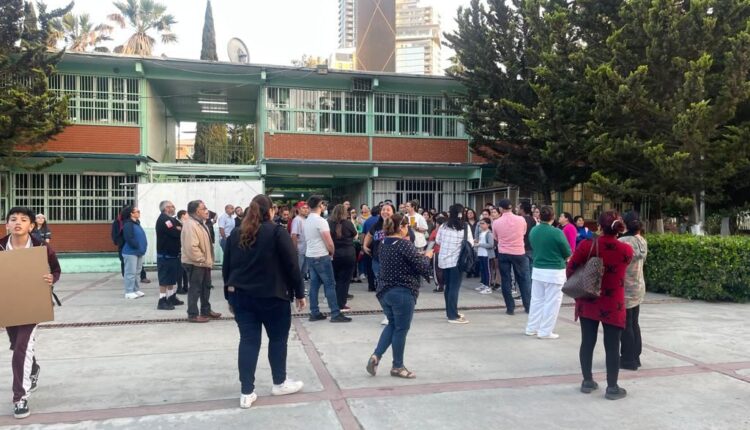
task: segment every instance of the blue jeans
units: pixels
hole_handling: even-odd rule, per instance
[[[298,262],[301,274],[302,280],[306,279],[308,272],[308,266],[306,258],[304,254],[304,251],[299,251],[298,249]]]
[[[402,287],[396,287],[388,290],[379,300],[384,312],[388,319],[388,324],[383,330],[375,350],[374,354],[380,359],[391,345],[393,358],[392,368],[400,368],[404,367],[403,361],[406,339],[414,313],[416,300],[410,289]]]
[[[143,256],[129,255],[123,255],[124,265],[124,282],[125,294],[132,293],[140,290],[138,281],[138,277],[143,267]]]
[[[457,308],[459,293],[462,281],[462,272],[456,267],[452,267],[443,269],[443,273],[445,285],[444,290],[444,294],[447,318],[450,320],[458,319],[459,317]]]
[[[322,257],[306,257],[306,261],[310,271],[310,286],[309,290],[310,308],[311,315],[318,315],[320,312],[318,301],[319,290],[322,283],[324,289],[324,293],[330,309],[332,318],[336,317],[340,314],[340,310],[338,306],[332,260],[330,256],[324,256]]]
[[[511,269],[512,269],[522,298],[522,302],[526,312],[530,312],[531,280],[531,274],[529,262],[527,255],[513,255],[500,253],[498,258],[501,281],[502,293],[506,306],[507,312],[513,312],[515,308],[515,302],[512,296],[512,292]]]
[[[380,266],[379,260],[373,258],[372,261],[372,270],[374,277],[374,284],[376,291],[377,289],[379,276]]]
[[[234,308],[235,318],[240,334],[240,341],[238,351],[238,368],[242,394],[250,394],[254,391],[255,373],[261,347],[262,327],[264,327],[269,339],[268,356],[274,384],[282,384],[286,379],[287,346],[291,322],[291,302],[277,298],[255,298],[238,289],[233,293],[229,293],[229,303]]]

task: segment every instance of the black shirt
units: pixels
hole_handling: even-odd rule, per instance
[[[215,221],[217,215],[216,213],[209,210],[209,217],[205,222],[205,226],[207,227],[209,234],[211,243],[214,244],[215,242],[215,236],[216,234],[214,230],[214,219]]]
[[[408,240],[386,237],[380,247],[380,270],[376,295],[380,299],[385,292],[392,288],[401,287],[410,289],[415,298],[419,296],[420,277],[428,278],[430,274],[430,267],[429,260],[424,256],[418,253],[413,243]]]
[[[350,220],[346,220],[341,223],[341,236],[338,236],[336,232],[337,228],[337,224],[333,221],[329,220],[328,222],[332,239],[335,247],[335,254],[344,255],[354,255],[354,246],[353,242],[357,235],[356,229]]]
[[[176,257],[180,255],[181,251],[181,240],[180,238],[181,232],[177,227],[182,225],[176,219],[162,212],[158,218],[156,224],[156,232],[157,254],[172,257]]]
[[[529,254],[533,251],[529,240],[529,234],[532,228],[536,226],[537,224],[533,217],[528,215],[523,216],[527,224],[527,228],[524,237],[525,253]]]

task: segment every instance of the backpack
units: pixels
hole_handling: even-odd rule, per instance
[[[458,269],[462,272],[467,272],[473,270],[475,263],[475,257],[474,248],[472,244],[468,242],[468,229],[470,228],[468,224],[464,224],[464,236],[461,245],[460,252],[457,265]]]
[[[123,227],[119,215],[113,222],[111,228],[111,238],[114,244],[119,247],[124,244]]]

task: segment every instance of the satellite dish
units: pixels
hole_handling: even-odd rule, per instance
[[[229,60],[234,63],[243,63],[247,64],[250,60],[249,52],[247,47],[241,39],[237,38],[231,38],[228,43],[227,47]]]

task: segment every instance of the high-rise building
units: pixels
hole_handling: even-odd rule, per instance
[[[356,42],[355,29],[355,0],[339,0],[339,20],[338,49],[354,48]]]
[[[397,31],[395,43],[396,63],[396,72],[401,73],[432,75],[441,74],[440,57],[441,44],[440,37],[440,27],[439,16],[432,7],[419,7],[419,0],[396,0],[396,27]]]
[[[395,0],[354,0],[354,22],[356,46],[356,52],[354,58],[355,69],[359,70],[383,72],[396,72],[395,62],[396,20]]]

